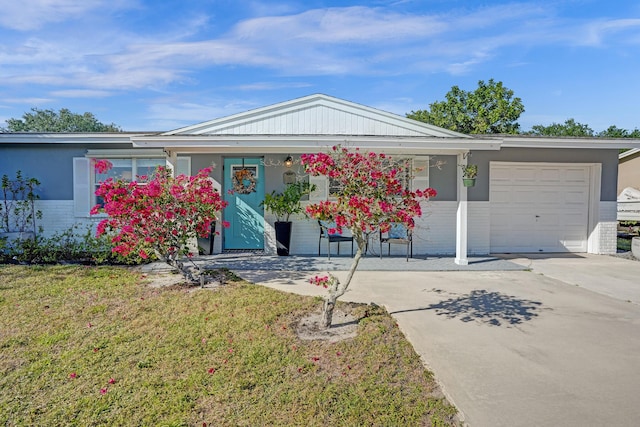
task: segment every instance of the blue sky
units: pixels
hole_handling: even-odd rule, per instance
[[[17,118],[33,107],[48,109],[68,108],[77,113],[92,112],[104,123],[114,123],[129,131],[168,130],[315,93],[322,93],[403,115],[443,99],[453,85],[473,91],[479,80],[500,80],[522,99],[526,110],[519,120],[522,129],[573,118],[599,131],[613,125],[628,129],[640,128],[640,3],[636,1],[548,0],[529,1],[383,0],[365,2],[306,0],[264,1],[224,0],[0,0],[0,127],[7,118]]]

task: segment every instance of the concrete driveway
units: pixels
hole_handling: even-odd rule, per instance
[[[531,267],[532,271],[456,271],[436,272],[414,271],[357,271],[348,293],[341,300],[383,305],[397,320],[400,327],[428,367],[434,372],[446,395],[458,408],[464,422],[473,427],[494,426],[636,426],[640,424],[640,300],[640,262],[604,256],[511,256],[511,261]],[[305,279],[312,274],[301,272],[283,272],[237,271],[246,279],[272,287],[301,294],[322,294],[321,290],[306,283]],[[342,279],[346,274],[339,271],[338,276]]]

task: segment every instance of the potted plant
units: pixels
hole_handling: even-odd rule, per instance
[[[307,182],[297,182],[288,185],[282,193],[273,192],[265,195],[264,201],[262,203],[265,209],[273,213],[276,217],[276,221],[274,225],[276,236],[277,251],[278,255],[285,256],[289,254],[292,224],[289,217],[293,214],[301,213],[303,209],[300,203],[303,196],[307,195],[315,190],[315,186]]]
[[[467,165],[461,165],[463,178],[463,185],[466,187],[474,187],[476,179],[478,170],[476,164],[469,164]]]
[[[3,198],[2,203],[0,203],[0,235],[8,241],[18,239],[23,240],[29,238],[35,238],[36,234],[36,219],[42,219],[42,212],[35,209],[35,201],[40,198],[36,192],[40,182],[34,178],[23,177],[21,171],[17,171],[15,179],[10,179],[6,174],[2,176],[1,187]]]

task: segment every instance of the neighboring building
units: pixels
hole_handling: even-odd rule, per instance
[[[640,148],[635,148],[624,152],[619,155],[618,178],[618,185],[617,189],[618,195],[618,220],[623,221],[640,221]]]
[[[214,252],[242,249],[275,253],[273,217],[263,212],[260,202],[266,192],[282,190],[289,179],[310,179],[319,189],[310,196],[313,201],[326,198],[331,188],[324,178],[307,177],[298,162],[300,154],[321,151],[338,144],[389,154],[397,158],[411,158],[415,166],[425,166],[411,184],[417,188],[434,187],[439,195],[428,203],[414,233],[414,253],[455,255],[457,263],[466,264],[468,254],[515,252],[569,252],[614,253],[616,249],[616,197],[619,148],[640,148],[640,141],[593,138],[550,138],[500,135],[472,136],[457,133],[368,107],[324,95],[312,95],[164,133],[136,134],[0,134],[0,172],[12,174],[19,169],[43,182],[40,206],[44,213],[42,223],[46,233],[65,230],[75,223],[90,223],[89,210],[96,201],[94,191],[100,179],[91,166],[91,159],[110,159],[114,165],[111,174],[126,178],[145,173],[160,164],[171,164],[178,173],[193,173],[204,167],[215,165],[212,177],[230,205],[223,214],[232,228],[221,230],[222,238],[216,238]],[[291,248],[292,254],[317,254],[319,229],[317,223],[301,216],[295,219]],[[229,194],[235,173],[246,168],[255,176],[251,194]],[[463,187],[460,164],[477,163],[479,171],[476,186],[469,188]],[[289,156],[296,160],[290,169],[282,163]]]
[[[623,190],[628,187],[634,188],[640,191],[640,148],[634,148],[619,154],[618,179],[617,194],[621,194]]]

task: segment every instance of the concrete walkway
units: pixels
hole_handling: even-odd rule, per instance
[[[397,320],[400,327],[428,367],[434,372],[446,395],[459,409],[463,420],[472,427],[495,426],[637,426],[640,422],[640,307],[637,296],[640,291],[640,262],[608,257],[582,254],[575,256],[510,256],[505,268],[496,270],[439,271],[411,270],[403,259],[394,259],[395,271],[360,268],[355,275],[349,291],[341,300],[383,305]],[[265,269],[237,269],[236,273],[248,280],[278,289],[309,295],[322,295],[324,291],[307,283],[308,277],[318,274],[320,261],[308,261],[308,269],[285,271],[275,266]],[[347,275],[343,270],[335,272],[341,280]],[[511,263],[533,271],[513,269]]]

